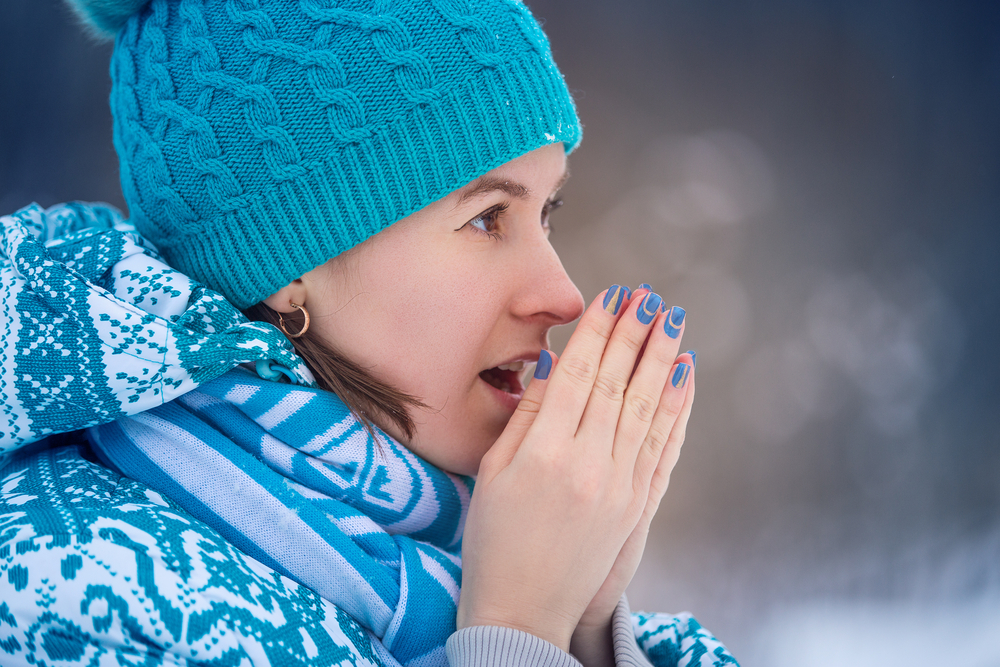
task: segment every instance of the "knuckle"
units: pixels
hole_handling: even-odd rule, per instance
[[[593,392],[599,396],[608,400],[615,402],[621,401],[626,387],[626,382],[624,378],[606,372],[598,375],[593,388]]]
[[[667,346],[661,345],[647,347],[647,354],[652,351],[655,361],[668,367],[673,366],[676,360],[676,355]]]
[[[581,320],[572,338],[580,338],[580,344],[587,346],[598,344],[602,347],[606,344],[609,337],[613,329],[613,323],[607,323],[604,317],[594,317],[587,314]]]
[[[654,420],[650,427],[647,437],[647,442],[655,451],[660,449],[667,441],[670,435],[670,430],[667,425],[663,420]]]
[[[516,409],[521,412],[531,414],[538,413],[541,407],[541,400],[526,393],[519,402]]]
[[[641,350],[642,346],[645,342],[646,338],[645,334],[647,333],[644,329],[637,332],[630,332],[620,338],[620,344],[624,345],[631,353],[636,354]]]
[[[625,398],[625,405],[631,414],[642,422],[651,422],[658,406],[658,401],[653,397],[647,394],[637,392],[628,394]]]
[[[597,368],[594,362],[582,355],[574,355],[569,358],[561,361],[558,367],[569,377],[580,384],[590,384],[595,377]]]
[[[560,456],[558,451],[554,448],[541,447],[539,448],[533,448],[526,452],[531,467],[543,471],[557,479],[563,478],[563,474],[566,464],[564,457]]]
[[[663,408],[663,413],[672,425],[678,418],[683,408],[683,402],[678,400],[668,400]]]

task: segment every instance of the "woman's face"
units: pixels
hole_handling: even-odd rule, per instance
[[[382,381],[424,402],[430,409],[411,409],[416,434],[408,442],[389,423],[382,426],[428,461],[451,472],[474,475],[484,454],[503,431],[521,396],[520,373],[497,366],[534,362],[548,343],[548,332],[552,326],[568,323],[580,316],[585,304],[549,242],[548,213],[567,170],[563,144],[551,144],[513,160],[373,236],[353,250],[319,267],[266,301],[273,309],[288,311],[287,299],[305,304],[312,318],[311,328],[329,344]]]

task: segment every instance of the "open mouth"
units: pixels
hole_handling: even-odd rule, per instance
[[[522,361],[504,364],[485,370],[479,373],[479,377],[493,387],[501,391],[518,396],[523,395],[524,387],[521,381],[521,375],[526,364]]]

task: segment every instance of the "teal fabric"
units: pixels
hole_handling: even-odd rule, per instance
[[[429,665],[440,664],[441,651],[427,650],[451,627],[460,577],[458,551],[471,482],[428,469],[411,453],[387,440],[381,453],[373,451],[367,434],[333,397],[313,388],[308,370],[275,328],[250,322],[219,295],[164,264],[153,247],[109,206],[74,203],[43,210],[34,204],[0,220],[0,399],[0,665],[189,665]],[[687,615],[636,616],[638,639],[657,667],[732,664],[723,646]],[[145,469],[105,446],[100,454],[148,479],[133,480],[103,465],[78,430],[97,424],[98,436],[124,432],[131,443],[145,440]],[[224,508],[229,521],[215,522],[183,495],[189,490],[236,502]],[[206,465],[207,457],[193,449],[209,441],[241,464],[241,474]],[[281,364],[299,385],[267,382],[234,367]],[[380,604],[386,612],[378,622],[365,604]],[[318,539],[292,529],[307,523]],[[350,551],[354,572],[341,566]],[[244,490],[253,485],[263,490],[257,497]],[[303,408],[309,425],[294,419]]]
[[[253,0],[152,0],[119,30],[111,63],[114,134],[125,197],[133,223],[160,251],[170,266],[218,291],[240,309],[256,303],[322,263],[488,171],[541,146],[562,141],[567,152],[579,144],[581,129],[569,91],[554,63],[546,37],[525,6],[517,0],[386,0],[268,2]]]
[[[345,612],[310,589],[255,561],[162,494],[93,462],[84,444],[70,444],[38,451],[20,450],[0,471],[0,665],[7,667],[104,667],[128,665],[206,667],[246,665],[288,667],[351,665],[362,667],[399,666],[374,638]]]
[[[228,666],[323,667],[338,665],[400,667],[398,663],[374,635],[332,602],[239,551],[224,537],[163,494],[97,464],[87,446],[68,437],[60,446],[21,449],[0,468],[0,665],[11,667],[70,665],[92,667]],[[655,667],[738,667],[738,663],[718,640],[689,615],[635,613],[631,616],[637,641]]]
[[[474,483],[471,478],[450,474],[427,462],[379,430],[377,443],[339,398],[330,392],[265,380],[245,368],[236,368],[163,406],[89,430],[86,435],[96,453],[115,470],[165,494],[247,554],[312,589],[370,630],[402,666],[446,667],[445,642],[454,631],[461,580],[461,538]]]
[[[251,322],[221,296],[166,265],[153,246],[111,206],[76,202],[44,209],[34,204],[0,220],[0,464],[6,453],[44,437],[109,422],[156,407],[244,363],[270,359],[287,368],[304,385],[314,385],[314,379],[285,336],[270,324]]]

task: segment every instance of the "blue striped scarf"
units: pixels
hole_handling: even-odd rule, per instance
[[[285,337],[271,325],[250,321],[224,298],[167,266],[152,245],[110,206],[76,202],[46,209],[33,204],[0,219],[0,462],[16,451],[49,435],[85,429],[104,462],[168,495],[249,555],[321,594],[370,630],[402,663],[447,664],[442,645],[454,628],[460,578],[460,540],[473,480],[449,475],[423,461],[382,433],[379,448],[336,396],[316,389],[311,374]],[[263,380],[238,364],[280,363],[296,386]]]
[[[107,465],[166,494],[250,556],[320,593],[369,629],[402,664],[445,665],[444,643],[454,630],[461,577],[460,543],[474,480],[443,472],[379,431],[378,445],[337,396],[322,390],[267,381],[239,367],[166,404],[89,430],[91,444]]]

